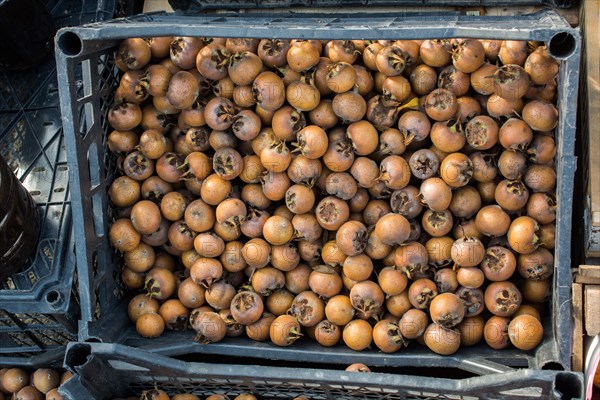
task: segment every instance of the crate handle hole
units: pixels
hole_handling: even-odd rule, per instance
[[[65,364],[73,370],[77,367],[83,366],[87,361],[88,358],[91,354],[91,346],[86,344],[79,343],[72,346],[68,351],[65,358]]]
[[[62,302],[62,296],[59,292],[55,290],[50,290],[46,295],[46,300],[50,305],[55,306],[58,304]]]
[[[65,55],[70,56],[76,56],[81,52],[82,48],[82,42],[79,36],[73,32],[69,31],[62,33],[57,42],[59,47]]]
[[[583,389],[581,380],[573,373],[566,372],[562,372],[557,374],[555,378],[554,385],[555,390],[559,392],[560,399],[577,399],[582,398],[583,394]]]
[[[552,361],[544,364],[542,367],[543,370],[547,370],[564,371],[565,369],[563,365],[557,362],[552,362]]]
[[[548,46],[549,52],[553,57],[560,59],[566,59],[574,53],[576,49],[576,42],[575,37],[571,34],[567,32],[560,32],[552,37],[550,41]]]

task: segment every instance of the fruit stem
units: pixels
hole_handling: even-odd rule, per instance
[[[417,97],[415,97],[408,102],[404,104],[397,107],[397,111],[400,111],[404,109],[408,109],[417,110],[419,107],[419,98]]]

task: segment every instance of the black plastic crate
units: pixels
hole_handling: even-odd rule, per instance
[[[58,94],[58,85],[56,77],[56,68],[55,61],[52,55],[48,55],[39,65],[25,70],[0,69],[0,112],[10,111],[17,112],[27,109],[37,109],[43,107],[59,107]],[[101,0],[97,1],[85,0],[47,0],[43,2],[53,18],[56,27],[77,26],[87,23],[101,21],[112,18],[115,7],[115,0]]]
[[[520,370],[502,374],[456,379],[427,379],[412,375],[402,375],[383,369],[368,373],[352,373],[344,371],[342,367],[335,369],[317,368],[300,363],[289,362],[282,366],[227,364],[221,359],[217,362],[186,362],[119,345],[91,343],[73,343],[68,346],[65,358],[65,367],[76,375],[59,389],[66,400],[92,399],[97,400],[108,400],[118,396],[140,395],[142,391],[158,388],[172,395],[178,393],[191,393],[203,396],[219,393],[234,397],[242,393],[252,393],[261,399],[291,399],[298,396],[303,396],[309,399],[383,399],[392,400],[501,398],[506,399],[582,399],[583,387],[583,378],[581,374],[553,371]]]
[[[40,368],[62,368],[66,349],[64,346],[60,348],[54,349],[26,358],[20,357],[4,356],[0,357],[0,368],[6,368],[17,367],[32,370]]]
[[[422,14],[354,15],[315,16],[307,15],[198,15],[194,16],[151,14],[59,31],[56,42],[59,78],[66,83],[60,87],[61,105],[70,167],[78,270],[82,308],[79,341],[118,342],[145,348],[164,355],[201,354],[224,354],[259,359],[339,363],[362,362],[375,366],[452,368],[482,374],[512,371],[516,368],[551,369],[569,369],[571,352],[570,259],[570,242],[573,182],[575,168],[574,145],[580,45],[578,32],[552,10],[525,16],[493,17],[445,16]],[[270,344],[230,338],[216,344],[204,345],[193,342],[194,332],[166,332],[160,339],[140,339],[126,315],[127,300],[118,281],[119,267],[106,235],[109,224],[107,190],[111,175],[110,158],[104,142],[108,128],[104,116],[111,103],[117,73],[110,57],[122,38],[149,36],[268,37],[318,39],[420,39],[446,37],[471,37],[485,39],[531,40],[546,42],[553,55],[561,61],[558,95],[560,118],[557,130],[558,151],[557,164],[557,197],[559,201],[553,294],[550,306],[551,318],[547,318],[543,343],[533,352],[515,350],[495,351],[482,344],[449,357],[443,357],[413,346],[393,354],[384,355],[376,350],[354,352],[341,345],[326,349],[314,343],[298,343],[288,348],[279,348]],[[85,76],[83,89],[76,87],[70,77],[80,68]]]
[[[79,297],[75,272],[75,256],[72,232],[71,200],[69,184],[69,169],[66,158],[66,150],[59,105],[58,84],[55,59],[51,54],[38,65],[26,70],[0,69],[0,153],[36,201],[41,223],[38,248],[21,270],[10,277],[0,282],[0,351],[3,363],[7,358],[16,365],[20,365],[36,354],[45,352],[64,351],[64,346],[77,338],[78,321],[80,317]],[[61,27],[105,20],[113,15],[114,0],[91,1],[67,0],[48,0],[43,2],[52,15],[56,26]],[[82,81],[80,75],[71,79]]]
[[[78,313],[77,291],[73,290],[75,263],[75,257],[71,232],[71,211],[68,167],[59,111],[56,107],[39,111],[31,111],[0,115],[0,153],[36,201],[41,223],[38,247],[25,266],[18,272],[0,282],[0,353],[28,353],[42,351],[65,344],[76,336]]]

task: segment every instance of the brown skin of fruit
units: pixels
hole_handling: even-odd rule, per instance
[[[558,125],[558,111],[552,103],[538,100],[535,100],[528,103],[523,107],[522,114],[523,120],[535,131],[547,132],[552,130]]]
[[[410,168],[413,176],[417,177],[419,179],[427,179],[433,176],[438,172],[440,162],[436,155],[431,150],[427,149],[420,149],[411,155],[409,163]]]
[[[550,279],[540,280],[533,280],[527,279],[523,281],[522,286],[523,297],[527,302],[536,303],[541,303],[546,301],[550,293],[551,289],[551,284]]]
[[[513,283],[506,281],[500,282],[493,282],[486,288],[485,295],[485,302],[487,309],[495,315],[505,317],[513,315],[519,307],[522,301],[522,295],[518,288]]]
[[[285,275],[279,270],[271,267],[267,267],[256,270],[252,275],[251,280],[252,286],[257,293],[264,296],[269,296],[271,293],[280,289],[285,285]]]
[[[555,188],[557,179],[555,170],[551,167],[544,165],[531,165],[527,170],[523,178],[523,182],[535,193],[544,193],[551,192]]]
[[[159,309],[159,313],[165,322],[166,328],[170,330],[183,330],[187,328],[187,324],[189,315],[189,311],[179,300],[175,299],[170,299],[163,303]]]
[[[346,257],[343,263],[343,271],[346,276],[353,280],[360,281],[368,279],[371,274],[373,270],[373,264],[372,259],[365,254],[360,254],[355,256]]]
[[[516,118],[510,118],[499,128],[499,142],[505,149],[520,150],[525,150],[534,137],[531,129],[526,122],[523,121]]]
[[[30,384],[30,378],[28,373],[24,370],[20,368],[11,368],[5,371],[2,377],[2,386],[4,390],[9,393],[15,393]]]
[[[425,109],[428,116],[436,121],[446,121],[452,118],[456,113],[458,109],[458,105],[456,97],[453,93],[446,89],[436,89],[427,95],[425,106]]]
[[[461,346],[466,346],[464,347],[472,346],[480,342],[483,337],[483,333],[485,324],[485,320],[479,316],[465,318],[457,327],[461,334]]]
[[[148,200],[142,200],[134,205],[131,211],[131,221],[134,227],[141,234],[150,234],[157,231],[160,225],[161,219],[161,215],[159,207],[154,203]]]
[[[555,196],[544,193],[534,193],[529,198],[527,205],[527,215],[535,219],[541,224],[548,224],[554,222],[556,218],[556,200]]]
[[[136,181],[126,176],[122,176],[115,179],[111,185],[109,191],[109,195],[112,201],[116,206],[124,208],[132,206],[140,199],[141,195],[140,184]]]
[[[264,310],[264,305],[262,299],[255,292],[244,291],[237,294],[233,299],[231,303],[231,312],[234,319],[238,322],[245,325],[250,325],[258,321],[261,317]]]
[[[510,341],[508,335],[508,327],[510,320],[509,318],[497,316],[492,316],[486,323],[484,329],[484,337],[487,344],[494,349],[500,350],[506,348],[510,346]]]
[[[543,327],[540,321],[532,315],[520,315],[512,319],[508,327],[508,335],[511,342],[514,346],[521,350],[527,351],[535,348],[541,343],[543,336]]]
[[[144,294],[136,295],[129,303],[128,308],[128,313],[129,317],[132,322],[136,323],[140,316],[144,314],[152,312],[157,314],[159,309],[160,304],[157,300]]]
[[[119,251],[124,252],[133,250],[138,247],[142,236],[136,231],[130,219],[123,218],[116,221],[111,226],[109,230],[109,238],[112,246]]]
[[[46,400],[63,400],[63,398],[59,393],[57,388],[49,391],[46,395]]]
[[[524,183],[520,180],[510,180],[506,179],[500,182],[499,182],[495,189],[494,197],[497,204],[501,206],[505,210],[514,212],[519,210],[525,206],[529,197],[529,192]]]
[[[458,269],[457,276],[457,280],[460,285],[466,288],[472,289],[481,287],[485,280],[485,276],[482,270],[476,267],[462,267]]]
[[[462,153],[452,153],[443,159],[440,165],[440,175],[445,182],[450,186],[454,188],[462,187],[468,184],[473,175],[473,166],[471,161],[468,156]]]
[[[331,267],[323,265],[317,265],[310,274],[308,282],[309,286],[312,291],[325,298],[329,298],[336,295],[341,291],[343,283],[342,280],[336,271]]]
[[[498,125],[493,119],[487,116],[481,115],[475,117],[468,122],[465,128],[465,132],[468,143],[474,148],[480,150],[486,150],[491,148],[498,142]]]
[[[421,202],[434,211],[442,211],[448,208],[451,202],[452,196],[452,192],[450,188],[441,178],[433,177],[434,178],[429,178],[422,182],[420,189],[420,194]]]
[[[438,294],[437,288],[434,282],[428,279],[418,279],[411,284],[408,291],[410,302],[415,308],[420,309],[424,309],[428,308],[432,301]]]
[[[165,328],[165,324],[164,321],[160,315],[156,313],[147,313],[139,317],[136,323],[136,330],[140,336],[148,338],[152,338],[160,336],[163,332]]]
[[[520,315],[526,314],[534,317],[540,321],[541,321],[541,317],[540,313],[534,306],[530,305],[523,304],[519,309],[513,316],[513,319]]]
[[[536,250],[539,245],[539,238],[537,234],[539,230],[539,224],[534,219],[524,216],[523,217],[519,217],[512,222],[508,231],[508,241],[512,249],[521,254],[529,254]]]
[[[461,341],[460,336],[460,332],[458,331],[447,329],[435,323],[431,323],[426,329],[424,335],[424,341],[426,346],[431,350],[438,354],[445,355],[449,355],[455,353],[460,346]]]
[[[274,111],[280,108],[285,101],[285,87],[283,81],[275,73],[267,71],[268,72],[263,72],[256,77],[252,85],[254,95],[257,100],[257,104],[266,110],[270,111]]]
[[[463,238],[456,240],[452,247],[451,253],[453,261],[458,265],[462,267],[473,267],[478,265],[483,259],[485,251],[485,248],[479,239],[473,238]]]
[[[500,246],[493,246],[488,248],[481,264],[481,268],[485,275],[486,279],[493,281],[503,281],[509,279],[513,274],[516,268],[517,262],[513,253],[509,250]]]
[[[493,76],[493,85],[494,93],[503,98],[509,100],[516,100],[523,97],[526,93],[529,87],[529,76],[521,66],[512,64],[508,64],[497,69]]]
[[[451,268],[443,268],[436,271],[434,279],[440,293],[455,292],[459,285],[457,279],[456,272]]]
[[[213,312],[199,312],[193,311],[191,314],[189,319],[190,325],[197,333],[195,341],[206,344],[218,342],[225,337],[227,330],[227,325],[217,313]]]
[[[505,178],[513,180],[519,179],[522,175],[523,176],[527,169],[527,159],[524,153],[514,150],[504,150],[498,160],[498,170]]]
[[[410,168],[406,160],[400,156],[394,155],[389,155],[382,160],[380,164],[380,170],[381,174],[378,179],[381,182],[385,183],[388,189],[393,190],[402,189],[408,185],[411,177]]]
[[[300,325],[298,321],[293,316],[287,315],[281,315],[273,321],[270,327],[270,337],[273,344],[284,347],[292,344],[302,336]]]
[[[286,289],[281,289],[272,293],[266,300],[266,306],[267,310],[277,316],[285,314],[289,310],[291,306],[295,296],[290,292]]]
[[[317,205],[315,212],[319,224],[325,229],[331,230],[333,231],[339,229],[347,220],[349,216],[349,208],[346,202],[338,198],[331,196],[322,199]]]
[[[465,316],[468,317],[476,316],[480,314],[484,311],[484,295],[481,289],[477,288],[470,288],[460,287],[455,293],[462,300],[465,307]]]
[[[455,153],[460,151],[466,144],[466,138],[464,134],[464,129],[459,120],[451,119],[443,122],[439,121],[433,124],[429,135],[435,148],[446,153]],[[449,154],[445,154],[443,158],[438,158],[442,160]]]
[[[510,216],[500,207],[496,205],[489,205],[491,206],[486,206],[480,209],[475,219],[477,228],[481,233],[487,236],[496,237],[502,236],[506,234],[510,225]]]
[[[453,214],[448,210],[440,212],[426,210],[423,215],[421,224],[423,229],[432,236],[438,237],[447,235],[452,229],[453,223]]]
[[[485,56],[485,51],[483,46],[477,39],[465,39],[463,40],[459,39],[454,42],[452,48],[452,61],[454,66],[460,71],[466,73],[471,73],[475,71],[483,64]]]
[[[452,293],[442,293],[435,297],[431,302],[429,309],[430,314],[433,321],[434,322],[439,324],[446,328],[451,328],[459,324],[463,320],[465,311],[464,306],[459,297]]]
[[[359,363],[355,363],[350,365],[345,369],[345,371],[350,372],[371,372],[371,371],[365,364]]]
[[[392,353],[397,351],[405,345],[408,344],[402,336],[399,328],[398,323],[385,319],[378,322],[373,328],[373,341],[380,350],[385,353]]]
[[[171,78],[166,95],[167,98],[172,105],[180,109],[185,109],[191,107],[198,96],[199,91],[198,82],[194,76],[190,73],[185,71],[179,71]]]
[[[497,66],[487,63],[482,65],[479,69],[470,74],[470,79],[471,85],[476,92],[485,95],[491,95],[493,92],[493,74],[497,71]]]
[[[343,224],[336,233],[336,242],[341,251],[348,256],[355,256],[363,252],[367,242],[367,228],[361,222],[355,221],[350,221]]]
[[[14,394],[14,399],[17,400],[43,400],[45,395],[35,388],[36,387],[31,386],[27,386],[23,388],[18,392]]]
[[[428,316],[424,311],[416,309],[410,309],[403,314],[400,320],[399,325],[400,331],[402,335],[405,339],[416,339],[422,336],[426,329],[429,323]]]
[[[350,322],[354,318],[355,311],[348,296],[344,295],[338,295],[329,299],[325,307],[325,314],[327,319],[333,323],[339,326],[343,326]]]
[[[407,187],[393,192],[390,199],[391,210],[402,215],[408,219],[417,217],[422,211],[423,207],[419,199],[419,189],[413,186],[407,186]]]
[[[544,248],[539,248],[532,253],[527,255],[520,254],[518,257],[517,268],[520,275],[526,279],[541,280],[548,278],[554,273],[554,257],[551,252]]]
[[[288,313],[296,318],[303,327],[311,327],[316,325],[322,321],[325,315],[325,304],[316,294],[310,291],[306,291],[297,295],[294,299]]]
[[[540,226],[540,246],[551,250],[555,248],[556,234],[556,227],[554,223],[551,223]]]
[[[154,249],[150,246],[144,243],[140,243],[140,245],[135,249],[129,252],[125,252],[124,257],[126,267],[136,272],[146,272],[151,269],[155,262],[155,254]]]
[[[343,328],[342,338],[346,346],[356,351],[360,351],[369,347],[372,341],[373,330],[367,321],[358,319],[350,322]]]
[[[268,313],[264,313],[258,321],[253,324],[246,326],[246,333],[251,340],[260,341],[264,341],[269,339],[270,327],[272,323],[276,317],[272,314]]]

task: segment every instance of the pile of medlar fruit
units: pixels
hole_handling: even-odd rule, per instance
[[[108,190],[115,216],[108,235],[113,247],[123,255],[122,283],[139,293],[129,302],[129,315],[141,337],[158,337],[166,330],[194,329],[200,343],[218,342],[228,336],[245,336],[287,347],[305,335],[326,347],[342,343],[356,351],[375,346],[383,352],[396,352],[413,340],[444,356],[483,340],[493,348],[534,349],[543,339],[542,317],[551,288],[557,202],[555,161],[558,114],[555,104],[559,64],[540,42],[463,39],[405,40],[299,40],[178,37],[124,39],[115,54],[115,65],[123,72],[107,117],[112,130],[106,138],[120,174]]]
[[[58,387],[71,378],[72,374],[68,371],[60,372],[58,370],[49,368],[40,368],[33,371],[28,371],[22,368],[16,367],[0,368],[0,400],[8,399],[19,400],[62,400],[63,398],[58,391]]]

